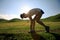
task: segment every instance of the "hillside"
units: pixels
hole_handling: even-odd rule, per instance
[[[9,20],[4,19],[0,19],[0,22],[5,22]]]
[[[49,22],[47,21],[54,22],[60,22],[60,14],[56,14],[58,15],[51,16],[47,18],[41,19],[44,21]],[[16,22],[21,20],[18,18],[14,18],[10,20],[2,19],[0,19],[0,22]]]
[[[20,19],[18,18],[14,18],[10,20],[9,21],[9,22],[13,22],[20,21]]]
[[[60,21],[60,14],[56,14],[58,15],[51,16],[47,18],[41,20],[46,21],[58,22]]]
[[[0,19],[0,22],[16,22],[21,20],[18,18],[14,18],[10,20],[2,19]]]

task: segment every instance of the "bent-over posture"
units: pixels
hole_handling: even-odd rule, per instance
[[[24,13],[19,16],[22,18],[27,18],[28,17],[29,18],[31,22],[30,27],[30,32],[33,32],[35,29],[35,21],[45,27],[46,32],[49,32],[49,27],[44,24],[40,19],[44,13],[42,9],[37,8],[33,8],[35,9],[31,9],[27,14]],[[33,19],[32,16],[35,15],[35,17]]]

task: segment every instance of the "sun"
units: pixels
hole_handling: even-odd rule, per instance
[[[32,8],[30,7],[25,5],[25,7],[24,5],[21,9],[21,13],[26,13]]]

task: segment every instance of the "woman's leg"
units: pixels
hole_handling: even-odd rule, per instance
[[[36,22],[45,27],[46,32],[49,32],[49,27],[44,24],[40,19],[42,15],[43,14],[39,14],[35,16],[35,18]]]
[[[34,19],[36,20],[36,22],[43,26],[47,26],[39,19],[42,17],[42,14],[37,14]]]
[[[30,31],[35,31],[35,20],[31,20],[30,29]]]

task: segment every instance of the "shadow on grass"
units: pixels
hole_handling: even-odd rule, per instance
[[[30,37],[26,35],[23,36],[23,34],[7,34],[7,33],[2,34],[0,33],[0,40],[16,40],[19,39],[20,40],[21,39],[21,40],[30,40],[29,38],[28,39],[26,39],[26,37]],[[30,33],[31,34],[31,36],[33,38],[33,40],[46,40],[46,38],[43,37],[44,35],[42,36],[41,35],[35,32],[35,31]],[[55,37],[55,40],[60,40],[60,35],[55,33],[49,33],[49,34],[52,34]],[[23,39],[21,39],[22,37]],[[25,36],[25,38],[24,37]],[[18,37],[20,37],[18,38]],[[19,36],[20,35],[20,36]],[[19,38],[20,38],[20,39]]]
[[[55,40],[60,40],[60,35],[55,33],[49,33],[52,34],[55,38]]]
[[[46,39],[42,37],[42,36],[38,34],[34,31],[35,32],[31,32],[31,37],[32,35],[33,40],[46,40]]]
[[[34,31],[35,32],[31,32],[31,37],[32,35],[33,40],[46,40],[46,38],[42,37],[45,35],[42,36],[38,34]],[[55,40],[60,40],[60,35],[55,33],[48,33],[54,36]],[[50,40],[50,39],[49,38],[49,40]]]
[[[0,40],[18,40],[16,39],[14,34],[10,34],[2,33],[4,34],[0,34]]]

